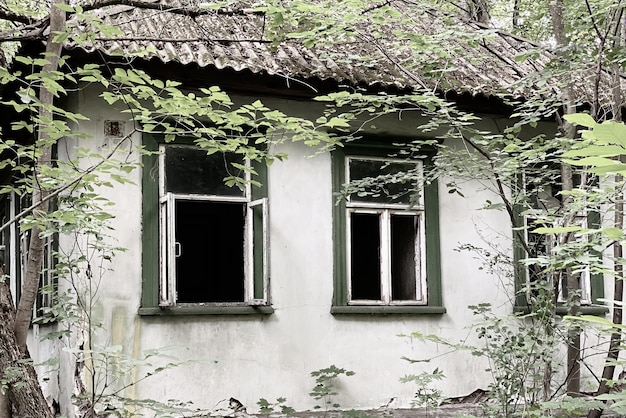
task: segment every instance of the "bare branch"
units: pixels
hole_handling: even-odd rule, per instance
[[[372,6],[363,10],[361,13],[363,15],[368,13],[374,10],[385,7],[386,6],[391,4],[391,0],[388,0]]]
[[[83,178],[97,170],[100,167],[117,152],[121,145],[130,138],[137,131],[133,130],[132,132],[124,136],[110,151],[102,160],[87,169],[75,178],[62,186],[47,194],[39,201],[24,209],[13,217],[0,226],[0,233],[32,212],[37,209],[43,204],[47,203],[65,191],[80,183]]]
[[[205,42],[212,42],[224,44],[249,42],[252,43],[272,43],[268,40],[256,39],[221,39],[217,38],[213,39],[209,38],[174,38],[152,37],[116,37],[114,38],[98,37],[95,40],[104,42],[111,41],[118,41],[120,42],[125,41],[130,42],[134,41],[143,42],[148,41],[153,42],[176,43]]]
[[[412,72],[407,69],[399,62],[392,57],[387,49],[374,39],[361,31],[357,32],[359,38],[363,40],[364,43],[369,43],[375,47],[388,61],[392,63],[405,75],[423,88],[428,90],[428,86],[419,78]]]
[[[98,0],[90,4],[83,6],[83,11],[90,11],[112,6],[128,6],[140,9],[144,9],[161,11],[188,16],[193,18],[205,15],[217,14],[229,16],[255,15],[264,16],[265,12],[251,8],[230,9],[226,8],[214,9],[202,8],[195,6],[190,6],[174,7],[166,4],[151,2],[143,0]]]
[[[605,38],[600,31],[595,18],[594,19],[594,14],[590,5],[589,0],[585,0],[585,2],[590,19],[595,32],[598,37],[598,38],[603,39]]]
[[[27,24],[31,24],[35,22],[33,18],[28,16],[15,13],[7,9],[3,8],[0,11],[0,20],[3,20],[16,23]]]

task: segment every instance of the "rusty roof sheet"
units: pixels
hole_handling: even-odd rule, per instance
[[[123,6],[118,6],[97,11],[104,21],[121,29],[125,35],[100,39],[82,48],[91,51],[96,49],[111,55],[143,53],[146,58],[157,58],[166,63],[172,61],[187,64],[194,63],[202,67],[229,68],[304,80],[313,77],[358,85],[378,85],[417,89],[422,88],[520,96],[524,95],[523,88],[515,85],[522,77],[541,68],[545,58],[516,60],[518,54],[532,49],[533,45],[511,35],[488,29],[475,22],[448,15],[442,16],[431,10],[427,10],[414,19],[406,19],[400,22],[390,20],[373,31],[366,21],[358,23],[353,32],[341,39],[307,48],[296,40],[290,40],[274,45],[266,41],[264,17],[257,14],[230,15],[215,13],[194,17],[165,10],[149,10]],[[400,30],[403,34],[412,33],[440,43],[441,49],[437,51],[418,49],[415,42],[400,40],[395,34]],[[410,16],[402,2],[389,1],[390,5]],[[165,7],[174,7],[179,0],[160,0]]]

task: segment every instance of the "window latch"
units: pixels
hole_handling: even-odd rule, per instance
[[[179,242],[175,242],[175,257],[179,258],[182,254],[182,247],[180,243]]]

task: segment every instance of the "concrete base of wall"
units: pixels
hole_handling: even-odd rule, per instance
[[[483,407],[479,404],[456,404],[454,405],[444,405],[437,408],[393,409],[367,410],[337,411],[315,411],[297,412],[289,415],[289,418],[439,418],[482,417],[487,416]],[[232,418],[244,418],[248,417],[265,418],[274,418],[281,417],[281,415],[267,415],[263,414],[255,415],[239,414],[235,413]],[[609,411],[605,411],[602,416],[604,418],[625,418],[626,416]]]

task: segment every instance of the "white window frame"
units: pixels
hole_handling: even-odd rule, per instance
[[[176,260],[179,248],[173,238],[177,235],[175,230],[176,212],[176,201],[207,201],[241,203],[246,205],[246,214],[244,222],[244,240],[242,244],[244,248],[244,302],[203,302],[202,305],[219,306],[267,306],[269,302],[268,231],[268,198],[263,198],[251,201],[252,194],[249,171],[245,173],[245,186],[243,196],[174,193],[166,191],[165,160],[167,147],[185,147],[202,149],[193,145],[181,144],[159,144],[159,234],[160,238],[159,261],[160,265],[159,274],[159,307],[171,307],[182,305],[198,305],[194,303],[178,303],[176,292],[177,285],[176,268]],[[253,211],[256,206],[262,206],[263,226],[263,299],[254,299],[254,238]],[[249,167],[251,162],[245,159],[245,164]]]
[[[421,161],[409,161],[402,159],[351,155],[346,157],[345,172],[345,178],[350,184],[350,164],[353,160],[368,161],[377,161],[389,163],[414,164],[419,172],[417,188],[419,187],[419,199],[414,206],[401,203],[385,203],[361,201],[353,201],[349,195],[346,204],[346,213],[347,281],[348,305],[427,305],[426,255],[425,246],[425,217],[423,193],[423,165]],[[379,214],[380,242],[380,270],[381,300],[357,299],[352,299],[351,242],[351,225],[353,213]],[[418,230],[415,244],[416,264],[416,279],[415,300],[392,300],[391,231],[391,215],[406,216],[416,216]]]
[[[246,271],[246,282],[245,287],[247,298],[246,302],[248,305],[263,306],[268,304],[269,286],[269,241],[268,237],[269,225],[269,210],[268,199],[266,197],[249,202],[247,207],[246,228],[246,252],[247,256],[245,261]],[[262,220],[262,228],[263,232],[262,236],[263,250],[262,258],[263,264],[262,278],[263,282],[263,298],[255,298],[254,291],[255,291],[254,274],[254,224],[253,220],[254,212],[254,208],[261,206]]]

